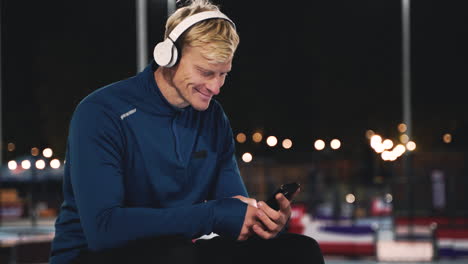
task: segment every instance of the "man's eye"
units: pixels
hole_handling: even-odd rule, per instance
[[[211,72],[205,72],[203,71],[201,72],[203,76],[207,77],[211,75]]]

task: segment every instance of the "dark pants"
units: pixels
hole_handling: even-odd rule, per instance
[[[193,243],[189,240],[176,237],[163,237],[141,240],[137,242],[130,243],[124,247],[100,252],[87,252],[82,255],[77,263],[84,263],[88,264],[99,263],[99,264],[110,263],[114,264],[121,263],[166,263],[175,264],[179,263],[190,264],[199,264],[218,263],[226,264],[235,263],[243,264],[248,263],[289,264],[300,263],[323,264],[324,260],[319,246],[315,240],[309,237],[301,235],[288,233],[278,235],[275,239],[265,240],[257,237],[241,242],[217,237],[207,240],[200,239]]]

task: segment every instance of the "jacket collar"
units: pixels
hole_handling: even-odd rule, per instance
[[[157,85],[156,81],[154,77],[154,72],[158,67],[154,60],[152,60],[143,71],[136,76],[139,81],[139,85],[143,88],[145,96],[143,96],[142,100],[145,108],[150,106],[151,110],[156,113],[161,115],[174,115],[183,112],[192,107],[180,108],[176,107],[169,103],[162,93]]]

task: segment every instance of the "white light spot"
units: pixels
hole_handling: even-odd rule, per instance
[[[406,148],[410,151],[414,151],[416,148],[416,143],[412,141],[410,141],[406,144]]]
[[[290,149],[292,146],[292,140],[288,139],[284,139],[282,143],[283,148],[288,149]]]
[[[336,139],[333,139],[330,143],[331,148],[337,150],[335,149],[339,149],[341,145],[341,144],[340,140]]]
[[[391,203],[393,200],[393,196],[389,193],[388,192],[385,196],[385,200],[387,203]]]
[[[251,154],[247,152],[242,155],[242,160],[246,163],[247,163],[251,162],[253,158],[252,154]]]
[[[42,153],[44,157],[48,158],[52,157],[53,153],[52,149],[51,148],[47,148],[45,149],[44,149]]]
[[[46,164],[44,160],[40,159],[41,160],[37,160],[35,163],[36,168],[41,170],[45,168]]]
[[[53,159],[52,161],[51,159],[50,166],[55,169],[56,169],[60,168],[61,164],[59,160],[57,159]]]
[[[320,140],[316,140],[314,144],[315,149],[321,151],[319,150],[323,150],[325,146],[325,142],[323,140],[319,139]]]
[[[8,167],[10,170],[14,170],[17,169],[17,165],[16,161],[12,160],[8,162]]]
[[[386,139],[383,141],[383,145],[386,150],[388,150],[392,148],[394,144],[392,140],[388,139]]]
[[[277,143],[278,141],[276,137],[274,136],[269,136],[266,141],[267,143],[270,147],[274,147]]]
[[[376,149],[378,146],[382,145],[382,137],[376,134],[372,136],[370,142],[372,148]]]
[[[355,202],[355,197],[354,195],[350,193],[351,194],[347,194],[346,197],[346,202],[349,203],[350,203],[350,204]]]
[[[28,160],[23,160],[21,163],[22,168],[27,170],[28,169],[31,167],[31,162]]]

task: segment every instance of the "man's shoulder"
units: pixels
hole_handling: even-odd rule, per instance
[[[129,93],[137,85],[134,77],[122,80],[104,86],[97,89],[86,96],[81,102],[89,102],[104,103],[108,101],[114,101]]]
[[[129,107],[133,107],[131,93],[135,90],[136,84],[134,78],[130,78],[122,80],[107,85],[99,88],[89,94],[80,101],[75,109],[86,108],[90,106],[96,106],[101,109],[114,113],[118,117],[121,113],[128,111]]]

